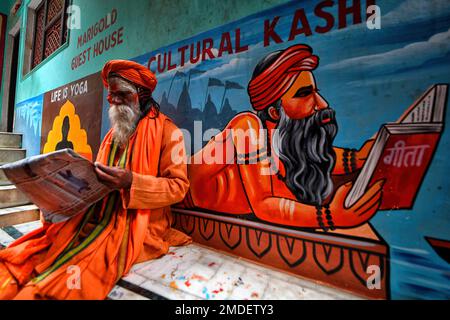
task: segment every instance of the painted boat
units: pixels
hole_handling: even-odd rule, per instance
[[[450,263],[450,241],[446,240],[439,239],[428,237],[424,237],[427,241],[432,247],[438,255],[448,263]]]

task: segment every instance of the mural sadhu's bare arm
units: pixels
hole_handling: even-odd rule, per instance
[[[273,196],[271,188],[270,176],[260,174],[267,171],[269,166],[269,160],[264,160],[255,164],[243,164],[239,165],[239,170],[247,198],[254,213],[259,219],[273,223],[292,226],[311,228],[317,228],[321,227],[317,218],[317,210],[316,206],[305,204],[296,200]],[[360,225],[367,221],[375,214],[381,203],[382,187],[382,180],[372,186],[351,208],[345,208],[344,203],[346,196],[351,188],[351,183],[345,184],[338,189],[329,206],[333,223],[335,227],[352,227]],[[326,227],[330,226],[327,222],[324,209],[322,211],[323,222]]]

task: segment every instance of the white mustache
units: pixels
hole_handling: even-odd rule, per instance
[[[113,127],[113,132],[112,132],[114,140],[122,145],[126,144],[129,138],[134,131],[139,120],[140,116],[140,111],[136,108],[126,105],[111,105],[108,112],[108,113],[112,129]]]

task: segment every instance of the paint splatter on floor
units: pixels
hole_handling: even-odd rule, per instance
[[[221,292],[223,292],[223,288],[218,289],[220,290],[213,290],[212,293],[217,294]]]
[[[207,281],[208,279],[200,275],[194,274],[193,274],[191,278],[191,280]]]
[[[173,282],[170,282],[169,287],[173,289],[178,290],[179,288],[175,281],[171,281]]]
[[[209,300],[210,298],[210,294],[208,293],[208,289],[205,287],[203,287],[202,293],[204,294],[206,299]]]
[[[237,286],[235,287],[243,285],[244,283],[241,277],[240,276],[236,282],[235,280],[234,286]]]

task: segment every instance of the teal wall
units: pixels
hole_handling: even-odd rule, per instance
[[[134,57],[210,29],[285,2],[284,0],[253,0],[249,1],[229,0],[225,1],[215,0],[180,0],[164,1],[132,0],[128,1],[114,0],[73,0],[73,4],[79,6],[81,10],[81,30],[72,30],[70,34],[69,45],[56,53],[36,69],[24,76],[22,75],[25,35],[23,31],[21,37],[19,70],[16,97],[16,104],[27,99],[100,70],[105,62],[111,59],[118,58],[126,59]],[[71,60],[84,49],[88,47],[120,26],[124,26],[124,43],[102,54],[74,71],[71,70]],[[77,49],[77,38],[89,27],[114,9],[118,9],[118,16],[114,26],[109,30],[103,32],[81,48]],[[18,17],[22,16],[22,30],[26,29],[27,14],[26,9],[30,0],[24,0],[24,4],[15,18],[8,22],[8,31]],[[7,3],[2,0],[2,7]]]
[[[16,0],[1,0],[0,3],[0,13],[2,13],[9,16],[9,13],[12,6],[15,1]],[[8,17],[7,26],[7,30],[9,30],[15,23],[20,15],[19,11],[16,16],[10,17]],[[0,85],[0,121],[1,119],[2,105],[2,101],[1,97],[3,97],[3,79]],[[4,59],[6,59],[6,54],[8,45],[7,40],[7,35],[5,38]],[[0,70],[3,74],[2,80],[3,78],[4,80],[5,66],[5,62],[4,60],[3,67],[4,65],[3,70]]]
[[[0,12],[4,14],[9,14],[10,9],[14,0],[1,0],[0,5]]]

